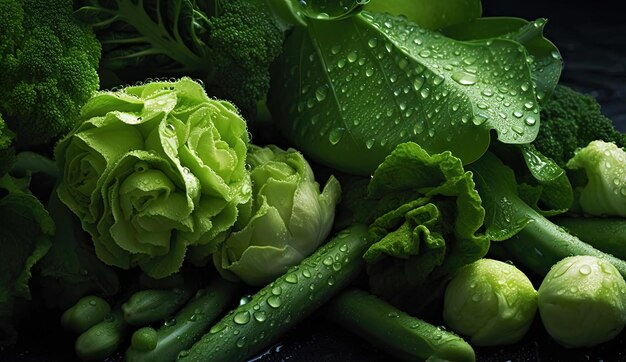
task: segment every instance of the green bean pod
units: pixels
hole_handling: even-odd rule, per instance
[[[158,360],[169,361],[175,360],[180,352],[190,347],[206,333],[217,318],[222,315],[236,298],[239,290],[238,284],[226,281],[220,278],[216,278],[205,289],[200,289],[192,299],[176,314],[175,319],[167,322],[157,330],[153,337],[152,332],[143,328],[133,334],[131,345],[126,352],[126,362],[154,361]],[[151,345],[154,340],[154,346]]]
[[[112,312],[102,321],[96,324],[78,336],[75,343],[75,351],[77,356],[84,361],[94,361],[101,360],[109,356],[117,350],[120,346],[125,337],[127,325],[123,318],[121,309],[117,309]]]
[[[108,302],[102,298],[92,295],[85,296],[80,299],[63,313],[61,319],[61,324],[63,328],[75,333],[83,333],[91,327],[100,322],[110,313],[111,308]]]
[[[310,256],[255,294],[249,302],[234,309],[188,350],[180,353],[178,359],[182,361],[197,361],[228,362],[243,361],[259,352],[274,342],[285,332],[316,310],[355,279],[362,270],[363,266],[362,256],[369,245],[366,237],[368,229],[363,225],[355,225],[340,232]]]
[[[180,288],[164,289],[148,289],[135,292],[121,307],[123,312],[125,321],[129,324],[143,326],[155,322],[165,320],[173,315],[182,306],[189,300],[195,291],[195,289],[189,286]]]

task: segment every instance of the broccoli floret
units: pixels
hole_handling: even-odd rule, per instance
[[[90,28],[78,22],[73,16],[72,0],[0,0],[0,68],[3,72],[0,76],[0,108],[9,127],[15,132],[18,145],[37,145],[46,143],[69,131],[72,127],[81,107],[100,86],[97,71],[100,55],[100,45]]]
[[[101,68],[118,77],[111,86],[142,81],[147,78],[189,76],[203,81],[209,95],[233,102],[246,117],[252,117],[256,110],[257,102],[265,97],[269,88],[269,65],[281,52],[284,35],[269,10],[259,3],[248,0],[213,0],[196,3],[188,0],[174,0],[170,1],[146,0],[139,2],[120,0],[87,0],[88,5],[79,8],[79,13],[97,29],[96,33],[103,45]]]
[[[0,113],[0,178],[9,170],[12,165],[14,161],[15,156],[15,152],[13,148],[13,144],[14,134],[8,128]]]
[[[603,140],[607,142],[613,142],[620,147],[626,146],[626,135],[618,131],[611,120],[601,113],[601,107],[595,98],[562,85],[557,85],[551,97],[541,110],[541,125],[538,135],[533,143],[540,152],[556,161],[560,166],[564,166],[578,148],[585,147],[593,140]]]
[[[232,100],[247,114],[256,108],[257,101],[265,96],[269,87],[269,65],[280,53],[282,48],[283,36],[276,23],[272,21],[269,13],[244,0],[237,1],[217,1],[221,4],[219,14],[209,19],[209,33],[208,46],[212,48],[216,67],[214,79],[207,86],[209,92],[213,93],[218,97]]]

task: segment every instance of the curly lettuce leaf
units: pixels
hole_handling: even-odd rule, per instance
[[[484,256],[489,248],[489,239],[480,232],[485,214],[480,197],[475,189],[471,172],[465,171],[461,161],[449,152],[430,155],[417,144],[410,142],[399,145],[376,170],[368,187],[369,200],[383,203],[390,210],[377,218],[370,226],[370,232],[377,241],[370,247],[364,255],[372,289],[377,294],[396,300],[409,293],[425,288],[428,283],[440,280],[459,268]]]
[[[403,18],[379,13],[363,12],[342,20],[310,20],[305,28],[296,28],[287,39],[282,57],[276,62],[268,101],[269,107],[282,133],[311,159],[344,172],[365,175],[369,175],[398,144],[409,141],[416,142],[431,154],[449,150],[466,164],[476,160],[486,151],[490,143],[490,131],[495,130],[500,142],[516,144],[530,143],[536,137],[539,122],[538,103],[527,49],[518,40],[502,37],[471,41],[459,41],[419,27]]]

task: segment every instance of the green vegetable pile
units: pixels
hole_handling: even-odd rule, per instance
[[[401,360],[475,361],[483,346],[502,346],[522,342],[531,330],[541,329],[563,348],[588,348],[608,342],[623,333],[626,317],[626,139],[592,97],[560,83],[563,60],[556,45],[542,35],[547,19],[483,18],[481,1],[285,0],[130,0],[0,0],[0,347],[0,353],[17,353],[37,323],[31,315],[44,314],[57,321],[54,327],[73,342],[74,356],[87,361],[119,357],[129,361],[244,361],[266,350],[296,325],[315,314]]]

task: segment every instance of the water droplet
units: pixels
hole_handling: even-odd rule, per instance
[[[430,51],[426,49],[422,50],[417,54],[420,56],[424,58],[427,58],[431,56],[431,51]]]
[[[331,52],[334,56],[335,55],[339,53],[341,49],[341,45],[335,45],[331,47]]]
[[[347,57],[347,60],[351,63],[355,62],[358,58],[357,52],[355,51],[353,51],[349,53]]]
[[[400,315],[396,312],[394,311],[390,311],[392,312],[389,312],[387,316],[390,318],[398,318],[399,316]]]
[[[536,123],[536,119],[534,117],[530,116],[525,119],[525,121],[526,125],[530,126],[534,126]]]
[[[279,296],[273,295],[267,298],[267,304],[274,308],[276,308],[280,307],[282,302]]]
[[[368,45],[370,48],[374,48],[376,47],[378,43],[378,39],[376,38],[372,38],[368,40]]]
[[[164,324],[166,326],[172,326],[176,324],[177,322],[176,318],[174,317],[170,317],[172,318],[167,319]]]
[[[264,322],[267,318],[266,312],[261,310],[253,313],[253,317],[254,317],[256,321],[260,322]]]
[[[237,347],[241,348],[246,344],[246,340],[247,340],[246,336],[242,336],[237,340],[236,345]]]
[[[482,298],[481,294],[477,293],[474,293],[471,298],[473,302],[479,302],[483,299]]]
[[[308,269],[305,269],[302,271],[302,275],[306,278],[310,278],[311,276],[311,274],[309,270]]]
[[[592,270],[591,266],[590,266],[586,264],[584,265],[582,265],[579,269],[579,273],[583,275],[587,275],[591,274]]]
[[[346,65],[346,60],[344,59],[339,59],[337,63],[337,67],[341,69],[342,68]]]
[[[329,87],[326,83],[325,85],[321,86],[316,89],[315,95],[316,99],[320,102],[326,99],[327,94],[328,94]]]
[[[473,74],[461,71],[455,71],[451,76],[453,80],[459,84],[464,85],[472,85],[476,83],[477,81],[477,76]]]
[[[524,133],[524,128],[518,125],[515,125],[510,128],[515,132],[515,133],[519,135],[523,135]]]
[[[328,279],[327,282],[328,285],[331,286],[335,284],[335,277],[331,275]]]
[[[247,324],[250,320],[250,315],[248,311],[244,311],[236,314],[235,315],[233,319],[235,323],[240,324],[240,325]]]
[[[422,99],[427,99],[429,96],[430,92],[429,88],[422,88],[420,91],[420,95]]]
[[[291,284],[295,284],[298,282],[298,278],[297,274],[293,273],[292,273],[285,275],[285,280],[286,282]]]
[[[328,137],[329,141],[332,145],[336,145],[341,139],[342,138],[344,133],[345,133],[345,128],[341,127],[339,127],[332,130],[331,130]]]

